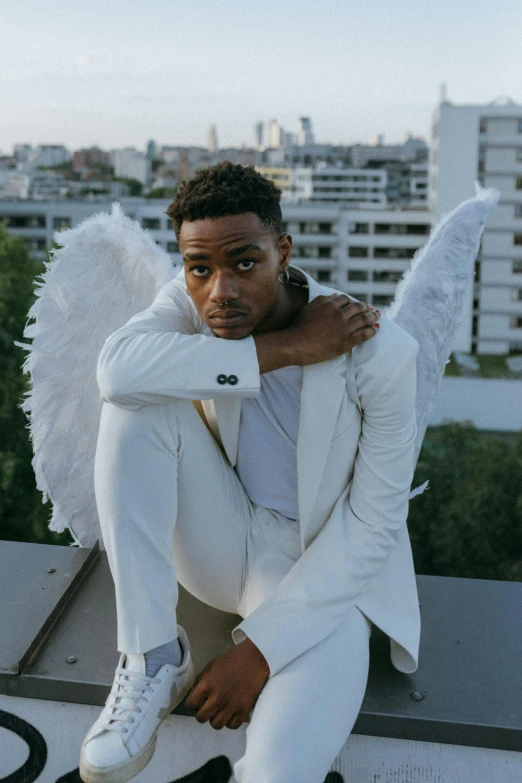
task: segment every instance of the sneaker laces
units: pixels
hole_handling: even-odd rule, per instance
[[[99,728],[99,730],[104,729],[127,733],[128,728],[121,725],[128,722],[135,723],[133,712],[141,713],[142,709],[137,705],[141,697],[148,703],[148,699],[142,694],[155,691],[151,684],[162,682],[159,677],[149,677],[140,673],[119,666],[116,670],[115,677],[111,691],[106,701],[107,708],[111,711],[109,716]]]

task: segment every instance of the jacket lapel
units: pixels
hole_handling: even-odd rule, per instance
[[[344,376],[346,369],[345,357],[341,356],[329,361],[304,367],[297,449],[298,500],[300,520],[301,542],[304,550],[307,538],[306,534],[324,471],[341,402],[346,389],[346,380]]]

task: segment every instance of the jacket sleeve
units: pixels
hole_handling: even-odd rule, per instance
[[[367,391],[361,395],[363,410],[361,429],[352,480],[341,495],[328,520],[273,593],[232,631],[232,638],[236,644],[248,636],[264,654],[272,676],[298,656],[330,634],[338,626],[349,609],[355,605],[372,579],[378,572],[395,546],[406,523],[409,493],[414,469],[416,370],[417,342],[408,336],[406,347],[387,380],[373,396]],[[370,379],[369,388],[376,386]]]
[[[189,300],[182,284],[176,278],[160,290],[151,306],[146,310],[133,316],[125,325],[108,337],[103,346],[97,363],[97,380],[102,400],[133,411],[145,404],[159,404],[178,398],[194,400],[223,398],[233,396],[257,396],[259,389],[259,367],[254,340],[251,336],[238,340],[219,339],[214,336],[198,333],[205,326]],[[235,376],[235,383],[228,382],[229,376]]]

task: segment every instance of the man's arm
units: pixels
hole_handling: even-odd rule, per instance
[[[198,333],[202,323],[190,302],[180,282],[176,279],[162,288],[150,308],[136,315],[107,339],[99,355],[97,370],[97,380],[103,400],[133,410],[145,404],[158,404],[169,402],[172,398],[197,399],[213,399],[235,395],[251,397],[259,393],[259,367],[255,345],[252,336],[241,340],[224,340]],[[221,382],[223,377],[235,376],[235,384]]]
[[[106,340],[98,358],[97,379],[103,400],[133,410],[145,404],[161,404],[176,398],[199,400],[233,396],[254,397],[259,393],[260,374],[286,366],[312,364],[340,355],[373,336],[376,331],[377,314],[362,303],[350,301],[346,295],[336,294],[329,297],[319,297],[304,307],[289,328],[238,340],[220,339],[200,333],[203,323],[187,296],[182,283],[176,278],[159,292],[151,307],[133,317]],[[227,382],[232,375],[235,383]]]
[[[363,593],[365,588],[383,565],[405,527],[408,507],[408,496],[413,475],[413,457],[416,427],[415,412],[417,343],[408,335],[392,373],[375,393],[375,379],[367,385],[367,392],[361,396],[363,404],[362,428],[351,487],[338,501],[342,508],[336,508],[319,533],[269,598],[233,630],[233,638],[236,643],[248,637],[264,655],[272,675],[334,630]]]

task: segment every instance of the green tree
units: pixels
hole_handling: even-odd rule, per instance
[[[126,178],[118,177],[114,180],[126,183],[129,189],[129,196],[140,196],[142,192],[142,183],[136,179],[130,178]]]
[[[21,370],[25,357],[25,351],[14,345],[14,341],[23,341],[23,332],[27,319],[27,313],[34,299],[34,278],[43,271],[43,265],[31,259],[23,238],[10,236],[4,226],[0,224],[0,539],[59,544],[69,544],[73,540],[68,531],[58,534],[48,530],[51,509],[50,504],[42,505],[42,494],[37,489],[31,462],[33,454],[29,437],[27,417],[20,407],[29,382]]]
[[[522,581],[522,433],[509,437],[480,432],[471,425],[453,423],[428,430],[417,466],[414,486],[429,478],[430,488],[411,501],[408,523],[417,573],[476,578]]]

